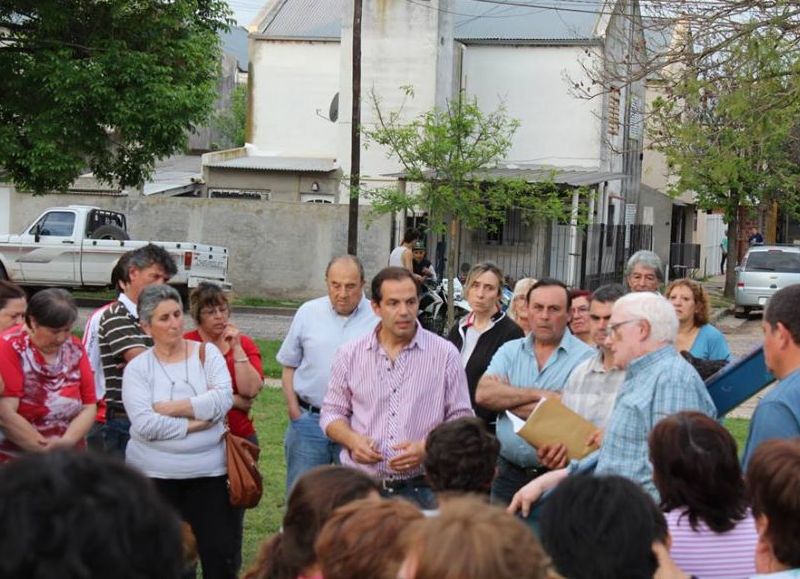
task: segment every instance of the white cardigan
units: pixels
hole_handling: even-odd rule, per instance
[[[151,478],[184,479],[225,475],[226,471],[225,445],[222,439],[225,417],[233,402],[231,378],[224,359],[217,347],[212,344],[207,344],[204,368],[200,361],[198,344],[189,341],[191,350],[187,363],[183,361],[159,365],[152,348],[134,359],[126,366],[123,377],[122,399],[127,415],[131,422],[130,437],[126,452],[126,462]],[[215,422],[209,429],[191,433],[187,432],[189,419],[169,417],[154,411],[153,404],[162,401],[187,399],[191,401],[195,418]]]

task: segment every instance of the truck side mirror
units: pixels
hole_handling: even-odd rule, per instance
[[[34,232],[33,230],[35,242],[38,243],[40,242],[41,232],[40,234],[41,228],[41,222],[34,227]]]

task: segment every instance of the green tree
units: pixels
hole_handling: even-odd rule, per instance
[[[507,117],[502,107],[491,113],[482,112],[476,100],[468,100],[461,95],[441,109],[435,108],[409,121],[404,120],[402,109],[388,112],[381,110],[379,99],[372,93],[372,99],[378,121],[374,128],[364,130],[367,141],[384,146],[389,157],[397,158],[403,168],[405,180],[412,185],[405,191],[389,188],[366,192],[375,213],[390,213],[417,209],[427,211],[429,227],[434,233],[446,235],[448,251],[446,277],[451,280],[455,279],[456,257],[455,237],[459,228],[494,230],[505,221],[508,209],[518,207],[527,221],[542,220],[578,220],[579,215],[573,215],[560,187],[550,182],[533,185],[521,179],[497,178],[488,171],[505,158],[512,145],[512,139],[519,123]],[[453,321],[453,283],[448,286],[448,327]],[[406,96],[413,96],[413,90],[406,88]]]
[[[231,96],[231,104],[230,108],[220,112],[215,117],[213,125],[221,134],[224,140],[224,145],[229,146],[242,147],[245,143],[246,122],[247,110],[247,98],[248,94],[246,85],[237,85],[234,89]]]
[[[231,24],[229,8],[223,0],[173,0],[162,2],[131,0],[6,0],[0,6],[0,165],[18,187],[39,193],[66,188],[81,173],[90,169],[99,179],[124,186],[140,184],[152,171],[155,161],[182,148],[188,130],[208,119],[215,97],[220,55],[219,33]]]
[[[655,100],[652,121],[657,148],[664,152],[676,178],[672,192],[693,191],[700,209],[723,209],[728,225],[729,263],[735,264],[739,225],[739,207],[767,205],[780,197],[782,207],[796,214],[800,197],[798,168],[794,159],[792,141],[800,107],[797,77],[798,61],[787,61],[789,52],[778,34],[763,32],[733,41],[717,54],[717,67],[704,66],[702,70],[689,66],[683,69],[668,96]],[[724,294],[733,298],[735,287],[735,269],[728,267]]]

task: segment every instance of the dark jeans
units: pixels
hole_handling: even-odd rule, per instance
[[[425,483],[418,483],[414,484],[410,483],[396,488],[382,488],[380,491],[381,496],[387,498],[393,498],[395,497],[404,499],[414,503],[421,509],[426,510],[431,510],[436,508],[437,503],[435,494],[431,488]]]
[[[125,451],[129,440],[130,422],[127,417],[108,417],[105,423],[95,422],[87,436],[87,445],[92,450],[116,457],[124,461],[125,457]]]
[[[727,257],[727,253],[722,253],[720,269],[722,274],[723,273],[725,272],[725,264]]]
[[[236,509],[230,506],[227,488],[227,475],[212,477],[205,477],[190,479],[152,479],[158,490],[166,500],[176,508],[184,520],[191,526],[196,538],[204,579],[233,579],[237,577],[237,544],[236,531],[240,520]]]
[[[497,504],[505,506],[510,504],[515,493],[528,483],[548,470],[544,468],[534,469],[523,469],[511,463],[502,457],[498,457],[497,466],[497,475],[492,483],[491,496],[491,502]]]

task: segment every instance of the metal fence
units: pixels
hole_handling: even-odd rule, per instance
[[[583,228],[549,222],[526,223],[517,210],[511,210],[506,221],[494,231],[461,229],[458,263],[473,265],[482,261],[493,261],[513,280],[525,277],[553,277],[562,280],[569,285],[592,290],[603,284],[622,281],[625,264],[630,255],[641,249],[652,249],[653,232],[651,225],[613,226],[596,224]]]

